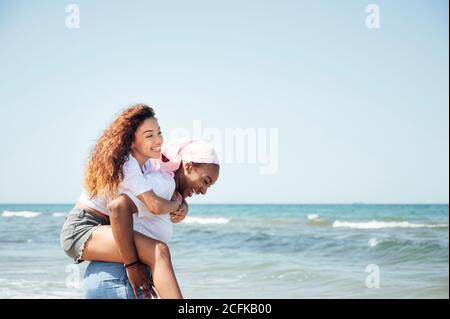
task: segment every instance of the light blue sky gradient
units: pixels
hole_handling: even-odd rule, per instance
[[[164,132],[181,127],[191,128],[194,120],[201,120],[204,126],[215,128],[279,128],[279,169],[275,175],[261,175],[257,164],[223,164],[220,179],[208,196],[192,199],[191,203],[449,203],[449,100],[448,1],[91,1],[72,1],[80,7],[80,29],[68,29],[65,25],[67,1],[10,1],[0,1],[0,203],[73,203],[81,191],[84,166],[89,150],[104,128],[124,106],[134,102],[143,102],[154,106]],[[367,29],[365,6],[370,3],[378,4],[381,11],[381,29]]]

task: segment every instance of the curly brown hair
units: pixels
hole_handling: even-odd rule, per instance
[[[92,197],[97,196],[104,196],[108,198],[113,198],[117,196],[118,186],[123,181],[123,165],[128,159],[135,133],[140,124],[146,119],[155,117],[155,113],[152,108],[144,104],[134,104],[123,111],[105,130],[90,154],[90,158],[86,169],[84,182],[86,190]]]

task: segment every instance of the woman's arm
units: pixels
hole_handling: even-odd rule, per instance
[[[110,221],[113,235],[119,249],[120,254],[125,264],[129,264],[132,263],[138,259],[137,252],[134,242],[133,219],[132,215],[137,212],[137,208],[133,201],[129,199],[127,195],[123,194],[109,203],[108,208],[110,212]],[[123,196],[128,200],[124,201],[119,199]]]
[[[158,196],[151,190],[143,193],[136,197],[145,205],[148,211],[156,215],[159,215],[176,211],[180,206],[181,203],[179,201],[171,200],[167,200],[163,198]]]
[[[124,165],[123,172],[124,177],[120,185],[121,187],[129,191],[143,203],[148,211],[156,215],[159,215],[175,211],[180,207],[180,202],[168,200],[158,196],[153,192],[151,187],[145,177],[137,161],[131,155],[129,159]]]
[[[110,213],[110,220],[112,232],[120,254],[125,265],[134,263],[139,260],[137,251],[134,240],[133,219],[132,215],[137,211],[136,205],[126,195],[122,194],[111,202],[108,206]],[[142,292],[147,299],[156,296],[151,284],[151,278],[143,265],[138,262],[136,265],[125,269],[136,298],[139,298],[138,291],[139,287],[143,287]]]

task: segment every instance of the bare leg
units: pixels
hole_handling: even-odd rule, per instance
[[[171,260],[169,248],[165,243],[148,237],[134,231],[134,240],[138,254],[140,260],[152,269],[153,282],[158,293],[161,298],[183,298],[178,284],[176,279]],[[93,232],[92,236],[86,243],[84,248],[82,260],[113,262],[123,263],[122,258],[112,232],[111,226],[101,226]]]

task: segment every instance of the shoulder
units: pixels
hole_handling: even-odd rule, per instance
[[[141,168],[140,170],[139,164],[135,158],[130,154],[129,153],[128,157],[123,166],[123,171],[125,175],[131,174],[134,173],[142,173]]]

